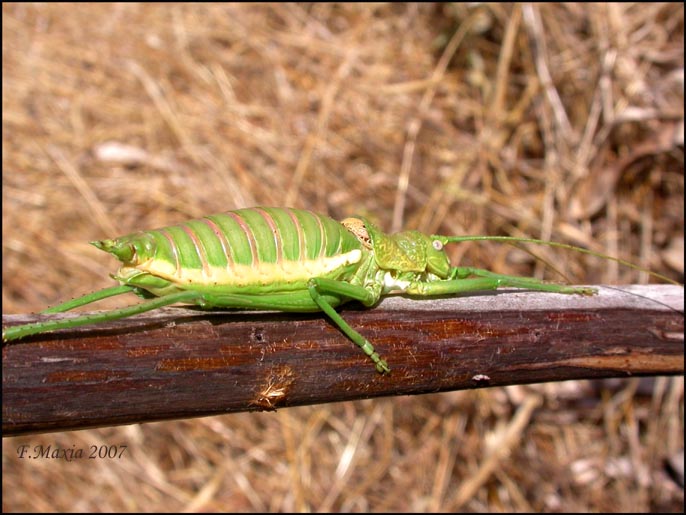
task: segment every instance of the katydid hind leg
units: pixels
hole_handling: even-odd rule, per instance
[[[87,314],[66,319],[52,320],[10,327],[3,329],[3,341],[9,341],[32,335],[61,329],[65,329],[115,320],[132,316],[176,303],[202,304],[203,296],[200,292],[186,291],[155,298],[135,305],[100,313]]]
[[[308,287],[311,296],[314,301],[321,309],[341,330],[349,338],[362,349],[365,354],[374,362],[376,369],[379,373],[390,373],[390,369],[388,365],[375,350],[372,344],[359,333],[349,326],[347,323],[325,298],[322,294],[330,294],[341,295],[353,300],[357,300],[364,303],[373,302],[373,298],[374,294],[360,286],[351,285],[343,282],[320,278],[310,279]]]
[[[65,312],[75,308],[79,307],[113,296],[131,292],[136,288],[129,285],[119,285],[113,287],[107,288],[94,292],[85,295],[57,305],[42,311],[41,314],[48,314]]]

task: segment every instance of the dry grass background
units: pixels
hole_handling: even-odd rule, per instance
[[[3,313],[31,312],[107,285],[116,263],[86,242],[215,212],[257,204],[305,207],[337,217],[364,213],[389,230],[404,226],[436,233],[530,235],[578,244],[630,260],[683,282],[683,13],[683,4],[514,5],[356,4],[269,5],[227,4],[3,4]],[[683,378],[659,378],[652,381],[574,382],[382,399],[85,431],[3,439],[3,511],[530,511],[683,511],[683,491],[665,474],[664,461],[683,447]],[[575,283],[636,283],[648,278],[603,260],[538,249]],[[501,245],[476,244],[452,249],[454,259],[508,273],[554,276],[531,257]],[[15,451],[21,443],[76,449],[100,444],[129,446],[122,460],[20,460]]]

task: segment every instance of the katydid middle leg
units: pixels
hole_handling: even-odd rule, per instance
[[[365,352],[375,364],[377,370],[381,373],[390,372],[390,368],[374,349],[371,343],[360,334],[349,326],[340,315],[335,311],[334,306],[345,300],[356,300],[367,306],[371,306],[379,300],[382,286],[378,285],[375,289],[369,289],[346,282],[325,278],[313,278],[308,283],[307,290],[275,294],[255,295],[229,294],[205,294],[204,299],[206,306],[257,309],[274,309],[298,312],[323,311],[339,328],[347,336]]]
[[[390,369],[388,365],[375,350],[372,344],[359,333],[350,327],[322,294],[328,294],[343,297],[347,299],[357,300],[368,306],[374,304],[380,296],[380,292],[373,292],[362,287],[344,282],[323,278],[314,278],[309,281],[308,288],[313,300],[350,339],[361,348],[366,355],[373,361],[378,372],[383,373],[389,373]]]

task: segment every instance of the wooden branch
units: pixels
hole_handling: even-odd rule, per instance
[[[343,317],[371,341],[393,370],[390,375],[379,375],[370,360],[322,314],[207,312],[172,307],[118,321],[39,335],[3,344],[3,435],[9,435],[153,421],[252,410],[271,410],[282,407],[392,395],[402,395],[491,386],[573,379],[684,373],[684,289],[675,285],[625,286],[621,290],[603,287],[595,297],[516,291],[504,291],[442,299],[385,298],[375,309],[342,308]],[[3,315],[3,326],[32,322],[47,316]]]

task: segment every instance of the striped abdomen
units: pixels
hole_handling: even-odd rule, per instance
[[[300,288],[312,277],[328,277],[345,279],[362,257],[362,247],[358,239],[341,224],[328,217],[303,210],[283,208],[249,208],[213,215],[172,226],[131,235],[112,241],[117,245],[135,245],[136,257],[130,261],[115,253],[124,263],[118,277],[121,281],[143,271],[185,288],[224,288],[253,286],[267,286],[266,290],[281,289],[285,284]]]

